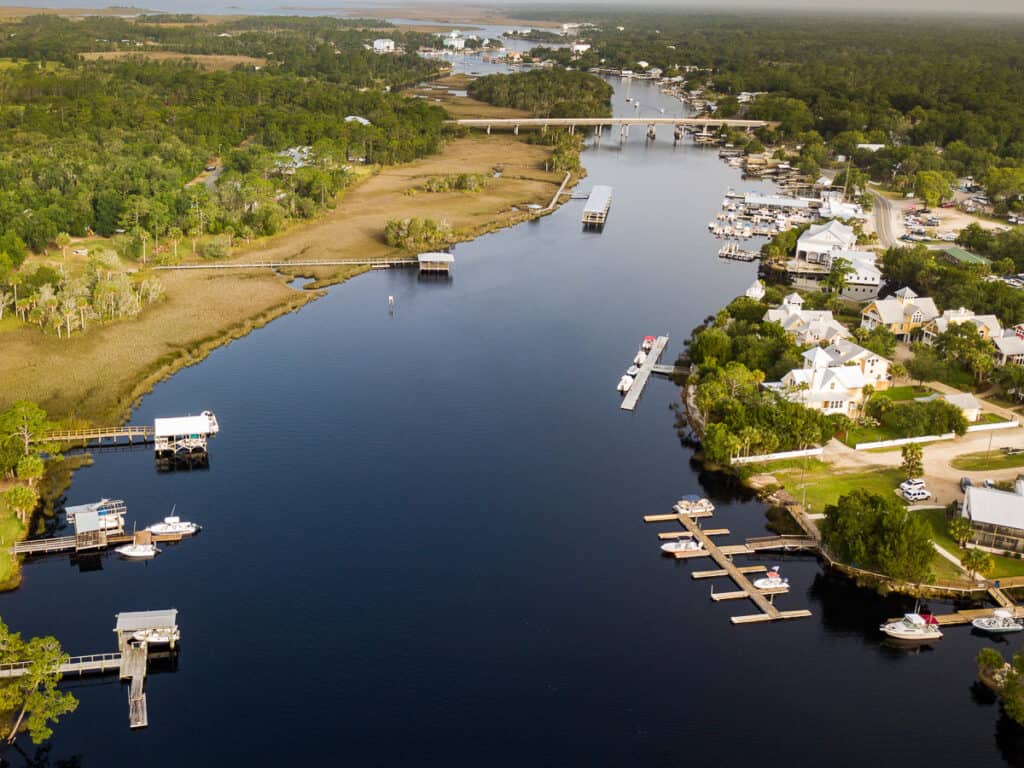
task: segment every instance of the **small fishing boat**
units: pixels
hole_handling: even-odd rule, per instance
[[[644,337],[641,348],[645,353],[651,350],[653,346],[655,341],[655,337],[649,335]]]
[[[632,365],[627,369],[626,374],[632,377],[634,377],[640,372],[640,368],[636,365]]]
[[[1015,618],[1011,612],[1004,609],[996,609],[991,617],[977,618],[971,622],[972,626],[978,630],[992,634],[1003,634],[1019,632],[1024,630],[1024,622],[1020,619]]]
[[[144,642],[150,645],[166,645],[180,640],[180,631],[176,629],[172,633],[162,629],[145,629],[134,632],[132,635],[133,640],[140,642]]]
[[[788,579],[781,577],[779,572],[780,566],[774,566],[765,577],[753,581],[754,587],[758,589],[774,589],[783,588],[788,589]]]
[[[634,358],[633,363],[638,366],[642,366],[646,361],[646,355],[641,349]]]
[[[196,534],[200,529],[200,525],[187,521],[183,521],[177,516],[172,515],[164,518],[162,522],[150,525],[145,529],[155,534],[162,535],[179,535],[186,536]]]
[[[631,376],[623,375],[620,380],[617,386],[617,390],[621,393],[624,394],[629,391],[634,382],[634,380]]]
[[[880,625],[880,630],[889,637],[904,642],[923,643],[941,639],[942,633],[935,618],[929,614],[907,613],[901,620]]]
[[[127,559],[147,559],[155,557],[160,551],[155,545],[143,543],[133,543],[117,547],[115,550],[118,554]]]
[[[703,543],[690,538],[685,537],[664,543],[660,547],[663,553],[673,555],[678,552],[698,551],[703,549]]]

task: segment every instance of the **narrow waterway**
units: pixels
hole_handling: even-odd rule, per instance
[[[764,506],[694,469],[672,426],[679,391],[663,379],[652,381],[635,414],[621,412],[615,385],[644,334],[671,333],[670,360],[691,328],[749,285],[756,265],[719,263],[706,229],[725,188],[741,181],[712,151],[672,146],[669,132],[650,145],[636,132],[624,147],[611,140],[585,154],[588,180],[615,187],[611,213],[604,233],[581,232],[579,200],[538,221],[458,246],[452,282],[421,281],[405,270],[374,272],[332,289],[327,297],[240,339],[157,387],[133,416],[133,423],[212,408],[222,424],[206,471],[157,473],[149,450],[97,454],[95,465],[76,474],[68,502],[123,497],[140,527],[175,510],[206,527],[196,539],[168,548],[152,562],[46,560],[26,565],[22,589],[0,597],[3,621],[29,635],[54,633],[72,654],[113,650],[116,611],[179,608],[183,639],[177,670],[148,678],[149,729],[129,732],[126,688],[111,678],[70,684],[82,704],[56,729],[52,759],[81,755],[83,766],[345,765],[681,765],[690,763],[861,766],[880,762],[968,766],[1021,765],[1021,737],[973,687],[975,654],[987,642],[956,628],[932,651],[908,654],[881,647],[877,623],[902,608],[823,576],[813,558],[782,562],[793,588],[778,604],[813,610],[813,619],[733,628],[728,617],[755,610],[748,603],[711,603],[708,583],[690,580],[692,566],[660,557],[655,527],[642,524],[641,515],[667,511],[682,493],[707,493],[719,507],[714,522],[733,531],[729,541],[764,532]],[[679,108],[651,87],[633,84],[631,95],[655,110]],[[620,87],[616,109],[633,110]]]

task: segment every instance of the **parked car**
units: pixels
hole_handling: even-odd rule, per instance
[[[931,498],[931,493],[923,488],[915,488],[903,491],[903,497],[909,501],[925,501]]]
[[[960,482],[960,488],[961,492],[966,492],[966,489],[973,486],[971,479],[967,477],[961,477]]]
[[[909,479],[901,483],[899,487],[901,491],[906,491],[916,489],[925,489],[925,481],[920,478],[912,478],[914,479]]]
[[[984,487],[987,488],[993,488],[995,487],[995,483],[993,480],[989,479],[985,479],[983,482]]]

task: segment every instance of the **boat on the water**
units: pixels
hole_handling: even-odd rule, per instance
[[[636,365],[632,365],[627,369],[626,374],[630,376],[634,377],[640,372],[640,368]]]
[[[981,631],[993,634],[1003,634],[1019,632],[1024,630],[1024,621],[1015,617],[1010,611],[1003,609],[996,609],[991,617],[978,618],[974,619],[971,623],[973,627]]]
[[[180,630],[175,629],[172,633],[164,629],[145,629],[134,632],[132,635],[133,640],[140,642],[144,642],[150,645],[168,645],[172,642],[178,642],[180,639]]]
[[[698,551],[703,549],[703,543],[690,538],[683,537],[672,541],[665,542],[660,547],[663,553],[671,555],[680,552]]]
[[[623,375],[620,380],[616,388],[619,392],[624,394],[629,391],[634,382],[634,380],[631,376],[627,375]]]
[[[889,637],[903,642],[924,643],[941,639],[942,633],[934,616],[929,614],[907,613],[901,620],[887,623],[880,626],[880,630]]]
[[[774,589],[783,588],[788,589],[788,580],[779,574],[780,566],[774,566],[765,577],[753,581],[754,587],[758,589]]]
[[[641,348],[644,352],[649,352],[652,348],[655,341],[655,337],[649,335],[644,337]]]
[[[647,357],[643,350],[640,350],[634,358],[633,363],[638,366],[643,365],[646,361]]]
[[[162,522],[157,523],[147,526],[146,530],[159,535],[179,535],[186,536],[196,534],[200,529],[200,525],[187,521],[183,521],[177,516],[172,515],[164,518]]]
[[[117,547],[115,550],[118,554],[127,559],[147,559],[155,557],[160,551],[155,545],[143,543],[133,543]]]

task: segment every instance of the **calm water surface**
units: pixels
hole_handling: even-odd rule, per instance
[[[676,388],[653,380],[635,414],[621,412],[614,386],[644,334],[670,332],[672,357],[691,328],[751,283],[755,266],[718,263],[706,227],[725,188],[740,181],[713,153],[660,141],[646,147],[637,132],[623,149],[613,142],[586,153],[587,181],[616,188],[609,223],[601,235],[581,232],[579,200],[544,219],[460,245],[452,283],[421,282],[405,271],[371,273],[331,290],[329,296],[242,339],[157,387],[133,416],[133,423],[212,408],[222,424],[208,471],[157,474],[149,450],[97,454],[95,465],[75,475],[68,502],[124,497],[132,520],[144,525],[176,510],[206,526],[201,535],[144,564],[105,558],[91,571],[57,558],[27,565],[22,589],[0,598],[4,621],[27,634],[55,633],[72,654],[112,650],[115,612],[176,606],[184,636],[178,669],[147,679],[150,728],[129,732],[126,688],[111,679],[71,684],[82,705],[56,729],[52,759],[79,755],[84,766],[346,765],[720,765],[761,764],[859,766],[883,760],[962,766],[1021,765],[1021,738],[991,702],[973,692],[973,657],[986,641],[953,629],[935,650],[906,655],[880,647],[876,624],[902,608],[822,576],[813,559],[789,559],[782,565],[794,588],[779,604],[814,611],[813,619],[733,628],[728,617],[755,610],[749,603],[712,604],[709,583],[690,580],[691,566],[660,557],[654,526],[643,526],[642,514],[666,512],[682,493],[709,493],[734,540],[764,532],[764,506],[695,471],[672,426]],[[679,109],[654,91],[632,86],[646,105]]]

